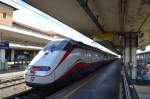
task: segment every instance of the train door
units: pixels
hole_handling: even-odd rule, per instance
[[[84,55],[85,51],[84,53],[84,49],[80,49],[80,56],[79,57],[81,61],[84,61],[85,60]]]
[[[92,55],[90,50],[87,50],[88,62],[91,63],[93,61],[91,59]]]
[[[88,52],[89,51],[85,50],[85,61],[88,62]]]

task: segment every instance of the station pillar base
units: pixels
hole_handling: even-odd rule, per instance
[[[14,62],[15,50],[13,49],[11,49],[11,62]]]
[[[1,49],[0,52],[0,70],[5,70],[9,67],[7,65],[6,67],[5,60],[5,50]]]

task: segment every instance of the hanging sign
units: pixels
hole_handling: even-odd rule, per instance
[[[0,49],[9,49],[9,42],[0,42]]]
[[[97,40],[112,40],[113,38],[113,34],[107,33],[103,33],[99,34],[96,34],[94,38]]]

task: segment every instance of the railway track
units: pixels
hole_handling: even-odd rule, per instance
[[[36,89],[34,88],[26,90],[16,94],[3,98],[4,99],[44,99],[48,97],[58,91],[67,86],[71,84],[72,83],[69,84],[64,86],[58,87],[49,87],[42,89],[44,88],[40,89]]]
[[[11,80],[0,81],[0,90],[3,89],[7,88],[18,85],[24,83],[25,83],[24,77],[18,77],[20,78],[9,79]]]
[[[49,89],[28,89],[18,93],[18,92],[15,93],[11,95],[5,96],[4,95],[3,99],[42,99],[46,97],[47,97],[60,89],[61,88],[56,89],[58,88],[53,88]],[[18,77],[20,78],[15,78],[10,80],[0,81],[0,90],[5,90],[5,89],[9,90],[10,89],[11,91],[11,87],[17,88],[21,88],[17,86],[19,86],[20,85],[24,83],[25,83],[25,81],[23,77]]]
[[[55,92],[56,92],[56,90],[52,90],[48,89],[47,90],[37,89],[32,89],[25,91],[11,96],[3,98],[4,99],[43,99],[49,96]]]

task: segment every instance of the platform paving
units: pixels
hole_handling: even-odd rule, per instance
[[[120,65],[121,65],[119,61],[115,61],[102,69],[99,70],[83,79],[76,83],[68,87],[61,90],[47,98],[48,99],[118,99],[119,97],[119,92],[120,74]]]
[[[139,85],[135,85],[135,88],[138,94],[139,98],[140,99],[150,99],[150,86]]]

